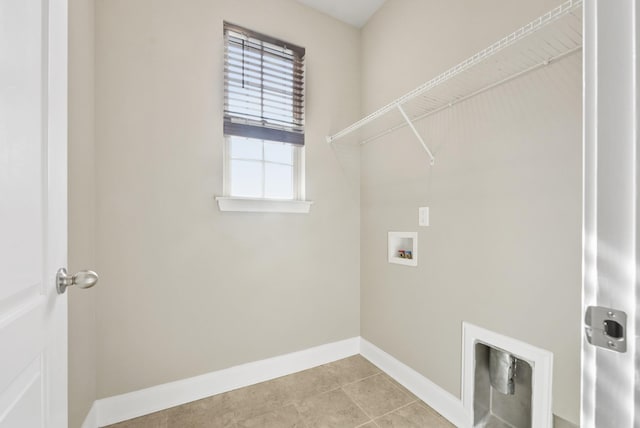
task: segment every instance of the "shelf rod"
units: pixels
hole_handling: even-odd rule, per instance
[[[582,50],[582,46],[580,46],[555,56],[532,66],[524,70],[515,73],[505,78],[490,84],[469,94],[415,117],[412,122],[416,122],[438,113],[446,109],[477,96],[494,88],[509,82],[536,70],[549,65],[574,54]],[[386,130],[365,139],[358,144],[362,145],[366,144],[407,126],[405,121],[391,127]]]
[[[427,153],[430,158],[430,164],[434,166],[435,159],[432,153],[426,144],[424,140],[417,130],[404,110],[400,104],[396,105],[404,118],[406,122],[413,132]]]
[[[351,133],[388,112],[414,98],[480,63],[500,51],[516,43],[520,40],[535,32],[565,15],[582,6],[583,0],[567,0],[566,2],[547,13],[543,15],[479,52],[406,94],[386,105],[335,134],[327,137],[327,142],[330,143]]]

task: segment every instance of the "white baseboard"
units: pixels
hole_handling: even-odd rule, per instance
[[[96,402],[94,402],[91,407],[81,427],[82,428],[98,428],[97,414],[96,409]]]
[[[120,422],[218,394],[308,369],[360,353],[459,428],[468,428],[469,418],[460,400],[417,372],[369,342],[359,337],[349,339],[332,343],[284,355],[245,364],[198,376],[98,400],[93,405],[84,423],[81,428],[95,428]]]
[[[354,355],[360,353],[360,337],[355,337],[344,340],[296,352],[229,368],[120,395],[97,400],[92,408],[94,425],[87,425],[89,416],[82,428],[93,428],[112,424],[176,406],[217,394],[269,380],[314,367]]]
[[[461,428],[465,428],[469,427],[469,418],[462,404],[461,400],[446,391],[419,373],[385,352],[366,340],[361,338],[360,353],[367,359],[377,366],[452,423],[457,427]]]

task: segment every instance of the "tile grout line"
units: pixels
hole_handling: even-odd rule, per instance
[[[343,387],[358,383],[367,379],[380,375],[385,373],[377,367],[373,366],[376,368],[377,372],[372,374],[355,380],[344,384],[340,384],[335,388],[322,392],[306,398],[309,399],[325,394],[339,390],[341,390],[353,404],[355,404],[357,408],[363,412],[363,413],[369,420],[355,427],[358,428],[366,425],[372,423],[377,427],[379,427],[377,423],[376,424],[374,420],[343,388]],[[298,407],[299,403],[295,401],[291,403],[296,409],[299,415],[301,416],[303,424],[307,425],[303,415],[300,411]]]
[[[412,396],[417,398],[417,396],[410,391],[396,380],[388,374],[385,371],[384,374],[389,378],[386,380],[393,380],[389,382],[393,387],[410,397],[412,397]],[[419,401],[416,399],[414,399],[414,401]]]
[[[372,421],[376,427],[380,427],[375,420],[386,416],[406,407],[407,407],[419,401],[399,388],[387,379],[385,379],[382,375],[382,379],[388,382],[393,388],[409,398],[410,400],[409,402],[403,405],[383,414],[378,416],[375,418],[368,414],[361,406],[356,399],[349,394],[345,389],[344,391],[344,386],[348,386],[377,376],[385,374],[386,376],[390,376],[382,371],[373,375],[368,376],[357,381],[352,382],[348,384],[343,385],[341,388],[344,393],[370,420],[363,424],[364,425]],[[359,427],[363,425],[359,425]]]
[[[381,418],[413,404],[421,402],[417,397],[405,388],[399,384],[394,383],[395,379],[393,382],[389,380],[392,379],[391,376],[384,372],[383,373],[389,378],[387,380],[383,375],[383,379],[384,379],[396,390],[407,396],[410,400],[408,403],[388,412],[377,417],[377,418]]]
[[[424,408],[429,412],[434,414],[438,417],[444,419],[444,417],[406,388],[387,373],[383,371],[380,372],[388,378],[387,380],[394,388],[403,393],[411,398],[413,397],[412,401],[396,409],[379,416],[375,419],[379,419],[415,403]],[[375,420],[372,421],[379,427]]]
[[[298,403],[294,402],[290,403],[290,405],[292,405],[296,411],[299,417],[299,420],[302,422],[303,426],[302,428],[309,428],[309,427],[306,420],[304,416],[300,410],[298,406]]]
[[[369,415],[360,405],[356,400],[352,397],[341,387],[342,392],[347,396],[352,403],[353,403],[362,411],[365,416],[369,418],[369,421],[368,421],[364,424],[375,421],[374,420],[374,418]]]
[[[307,398],[306,400],[314,398],[332,392],[338,391],[338,390],[342,391],[345,395],[358,409],[362,411],[365,416],[369,419],[361,424],[353,428],[358,428],[366,425],[371,422],[378,426],[374,421],[372,417],[365,412],[362,408],[347,392],[342,389],[342,386],[338,386],[337,388],[314,395]],[[301,417],[303,424],[307,427],[306,421],[302,413],[298,407],[298,403],[292,403],[298,413]],[[356,381],[344,385],[349,385],[360,381]],[[370,375],[366,378],[371,377]],[[367,379],[364,378],[360,380]]]
[[[388,412],[377,417],[376,419],[380,419],[381,418],[389,415],[416,403],[418,403],[418,400],[412,400],[412,401],[395,409]]]
[[[341,388],[343,392],[370,420],[361,425],[357,426],[356,428],[367,424],[371,421],[375,426],[379,427],[379,426],[374,419],[380,418],[410,405],[416,402],[416,400],[413,400],[406,404],[390,411],[386,413],[375,418],[368,414],[361,406],[355,398],[351,396],[348,392]],[[366,378],[361,379],[361,381],[375,376],[377,375],[373,375]],[[350,384],[357,383],[356,381]],[[344,386],[351,385],[348,384]]]
[[[383,374],[382,370],[378,372],[373,374],[359,379],[348,383],[343,384],[339,387],[341,388],[345,386],[347,386],[366,380],[379,375]]]
[[[335,391],[340,390],[369,420],[359,425],[355,428],[363,427],[370,423],[374,426],[380,428],[380,426],[372,416],[368,414],[355,398],[348,393],[344,388],[379,376],[392,385],[392,388],[408,396],[409,399],[416,397],[408,394],[401,385],[394,383],[389,375],[378,367],[372,364],[369,360],[365,360],[373,366],[375,372],[355,380],[342,384],[338,382],[336,387],[304,398],[309,399]],[[281,403],[274,408],[270,408],[266,413],[277,412],[291,405],[296,411],[304,428],[309,428],[309,424],[300,409],[301,400],[293,400]],[[418,401],[420,401],[413,398],[409,403],[385,413],[376,418],[380,418],[388,415],[406,407]],[[229,421],[237,426],[241,423],[245,421],[245,418],[239,418],[235,411]],[[268,384],[277,380],[277,378],[259,383],[263,384]],[[185,403],[176,407],[176,408],[184,406],[191,403]],[[219,394],[222,395],[230,393],[230,391]],[[203,398],[205,399],[210,398],[218,394]],[[151,415],[145,415],[141,417],[144,418]],[[162,411],[167,411],[167,408]]]
[[[308,399],[331,392],[341,389],[346,386],[352,385],[354,384],[373,377],[382,374],[382,372],[379,372],[354,381],[343,384],[339,384],[334,388],[314,395],[309,397],[305,398],[305,400]],[[351,397],[343,390],[347,395],[351,400]]]

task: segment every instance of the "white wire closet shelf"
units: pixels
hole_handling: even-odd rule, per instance
[[[409,126],[426,151],[433,165],[435,157],[413,124],[418,121],[532,71],[577,53],[582,49],[582,0],[568,0],[559,6],[534,20],[404,95],[338,132],[327,137],[327,142],[332,143],[356,131],[360,144],[365,144],[404,127]]]

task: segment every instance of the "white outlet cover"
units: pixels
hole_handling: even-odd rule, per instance
[[[419,210],[419,226],[429,226],[429,207],[420,207]]]

